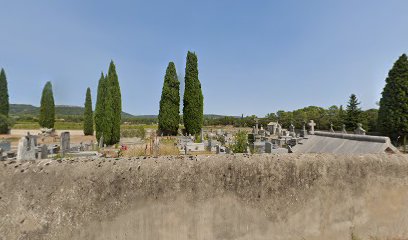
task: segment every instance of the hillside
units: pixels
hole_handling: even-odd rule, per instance
[[[32,115],[37,116],[39,113],[39,109],[41,108],[32,105],[26,104],[10,104],[10,115],[19,116],[26,115],[24,116],[30,115]],[[58,116],[77,115],[83,115],[84,111],[84,107],[77,106],[57,105],[56,104],[56,108],[55,108],[57,117]],[[135,116],[125,112],[122,112],[122,117],[125,118],[131,118]]]

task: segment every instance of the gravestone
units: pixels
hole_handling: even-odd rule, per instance
[[[11,147],[11,145],[10,141],[5,140],[1,140],[3,141],[0,141],[0,147],[3,151],[8,152],[6,151],[10,151]]]
[[[342,124],[342,132],[343,134],[347,134],[346,128],[345,124]]]
[[[36,148],[34,138],[31,138],[29,134],[28,136],[23,137],[19,140],[17,154],[17,160],[35,160],[36,158]]]
[[[289,128],[290,132],[295,132],[295,128],[293,124],[294,123],[291,123]]]
[[[41,152],[40,157],[42,159],[47,159],[48,157],[48,148],[46,144],[43,144],[40,149]]]
[[[303,124],[301,132],[300,130],[300,135],[301,137],[305,137],[307,134],[306,126],[306,122],[304,120]]]
[[[60,149],[62,153],[63,154],[70,151],[70,132],[62,132],[61,135],[60,139],[61,143],[61,149]]]
[[[277,127],[277,134],[276,135],[280,136],[282,133],[282,127],[278,122]]]
[[[314,129],[316,125],[317,124],[313,121],[315,120],[310,120],[310,123],[309,121],[308,125],[310,128],[309,134],[310,133],[312,135],[314,135],[315,129]]]
[[[359,124],[358,122],[357,127],[354,132],[355,132],[355,134],[361,135],[365,135],[366,133],[366,131],[362,128],[362,124],[360,122]]]
[[[333,124],[331,122],[330,127],[330,132],[335,133],[335,132],[333,128]]]
[[[258,127],[258,123],[259,121],[256,117],[255,122],[255,126],[253,131],[255,131],[252,133],[257,134],[258,134],[259,128]]]
[[[265,153],[272,153],[273,145],[271,142],[265,142]]]
[[[267,130],[269,131],[271,135],[277,135],[277,127],[278,123],[276,122],[270,122],[267,126]]]
[[[254,142],[253,145],[253,153],[260,154],[265,153],[265,142]]]

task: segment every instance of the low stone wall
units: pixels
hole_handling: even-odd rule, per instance
[[[353,239],[394,239],[408,239],[408,158],[402,155],[356,155],[352,156],[321,154],[281,154],[277,155],[241,155],[123,159],[102,159],[46,160],[22,162],[0,161],[0,239],[201,239]]]
[[[334,138],[338,138],[351,140],[362,141],[370,142],[385,143],[390,143],[390,139],[388,137],[380,136],[363,135],[355,134],[335,133],[331,132],[315,131],[314,133],[315,135],[329,137]]]

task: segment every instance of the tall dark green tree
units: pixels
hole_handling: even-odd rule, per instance
[[[346,108],[345,125],[348,130],[352,130],[356,129],[357,125],[360,121],[360,116],[362,111],[360,107],[359,108],[360,103],[357,98],[355,94],[351,94],[350,98],[349,99],[348,104]]]
[[[201,88],[201,84],[198,77],[198,67],[197,58],[196,54],[189,51],[187,54],[187,57],[185,73],[185,88],[183,102],[183,117],[186,133],[191,134],[195,134],[199,133],[202,127],[203,123],[203,96]]]
[[[159,125],[159,131],[165,135],[177,135],[180,119],[180,83],[178,79],[175,66],[173,62],[169,62],[164,79],[161,98],[160,103],[160,108],[158,117]]]
[[[8,118],[9,110],[9,104],[8,85],[6,75],[4,69],[2,68],[0,72],[0,134],[5,134],[9,133],[10,127],[10,119]]]
[[[0,114],[4,115],[7,117],[8,117],[9,111],[9,102],[8,85],[6,75],[4,69],[2,68],[0,72]]]
[[[101,73],[101,77],[100,77],[98,85],[97,98],[95,108],[94,118],[95,124],[95,128],[97,141],[99,141],[106,127],[105,108],[106,104],[107,84],[107,80],[103,73]]]
[[[404,138],[408,135],[408,61],[407,57],[404,53],[394,64],[391,70],[389,71],[385,86],[383,90],[379,105],[380,105],[378,115],[378,127],[381,133],[390,137],[395,140],[400,136]]]
[[[120,140],[120,132],[121,116],[122,108],[121,97],[121,93],[117,74],[115,64],[111,60],[107,77],[107,92],[106,99],[105,114],[107,125],[107,127],[104,132],[104,137],[106,144],[111,145],[118,143]]]
[[[85,107],[84,112],[84,122],[83,127],[84,135],[93,135],[94,131],[93,116],[92,105],[91,92],[89,87],[88,86],[86,93],[86,97],[84,107]]]
[[[55,118],[55,106],[53,94],[52,86],[51,82],[47,82],[44,87],[42,93],[40,110],[39,123],[41,127],[50,128],[54,128]]]

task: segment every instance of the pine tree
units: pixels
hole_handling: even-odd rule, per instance
[[[378,115],[378,126],[381,133],[395,139],[399,136],[406,136],[408,133],[408,61],[407,57],[404,53],[394,64],[391,70],[390,70],[386,79],[386,84],[383,90]]]
[[[358,124],[360,120],[361,110],[358,106],[360,103],[357,98],[355,94],[351,94],[348,104],[346,108],[345,124],[347,129],[349,130],[353,130],[356,129],[357,125]]]
[[[55,107],[53,93],[52,86],[51,82],[47,82],[45,85],[42,93],[40,110],[39,123],[41,127],[50,128],[54,128],[55,118]]]
[[[201,86],[198,76],[198,71],[197,58],[196,54],[189,51],[187,54],[187,57],[185,73],[185,88],[183,102],[183,115],[184,125],[187,133],[193,135],[200,132],[203,124],[203,97],[202,93]]]
[[[107,88],[106,103],[105,110],[107,123],[106,128],[104,132],[104,137],[106,144],[111,145],[118,143],[120,140],[120,134],[121,114],[122,110],[121,101],[121,93],[117,74],[115,65],[113,61],[111,61],[109,68],[107,79]]]
[[[0,114],[5,115],[7,118],[9,114],[9,104],[8,85],[6,75],[4,69],[2,68],[0,72]]]
[[[175,66],[173,62],[169,62],[164,79],[161,98],[160,103],[160,107],[158,119],[159,123],[159,131],[165,135],[177,135],[180,119],[180,83],[178,79]]]
[[[89,87],[88,86],[86,93],[86,98],[84,106],[85,106],[84,113],[84,123],[83,125],[84,135],[93,135],[94,130],[93,123],[93,116],[92,105],[91,92]]]
[[[107,85],[107,80],[103,73],[101,73],[101,76],[98,85],[97,99],[95,107],[95,113],[94,117],[96,134],[97,141],[99,141],[106,127],[105,112],[106,101]]]

